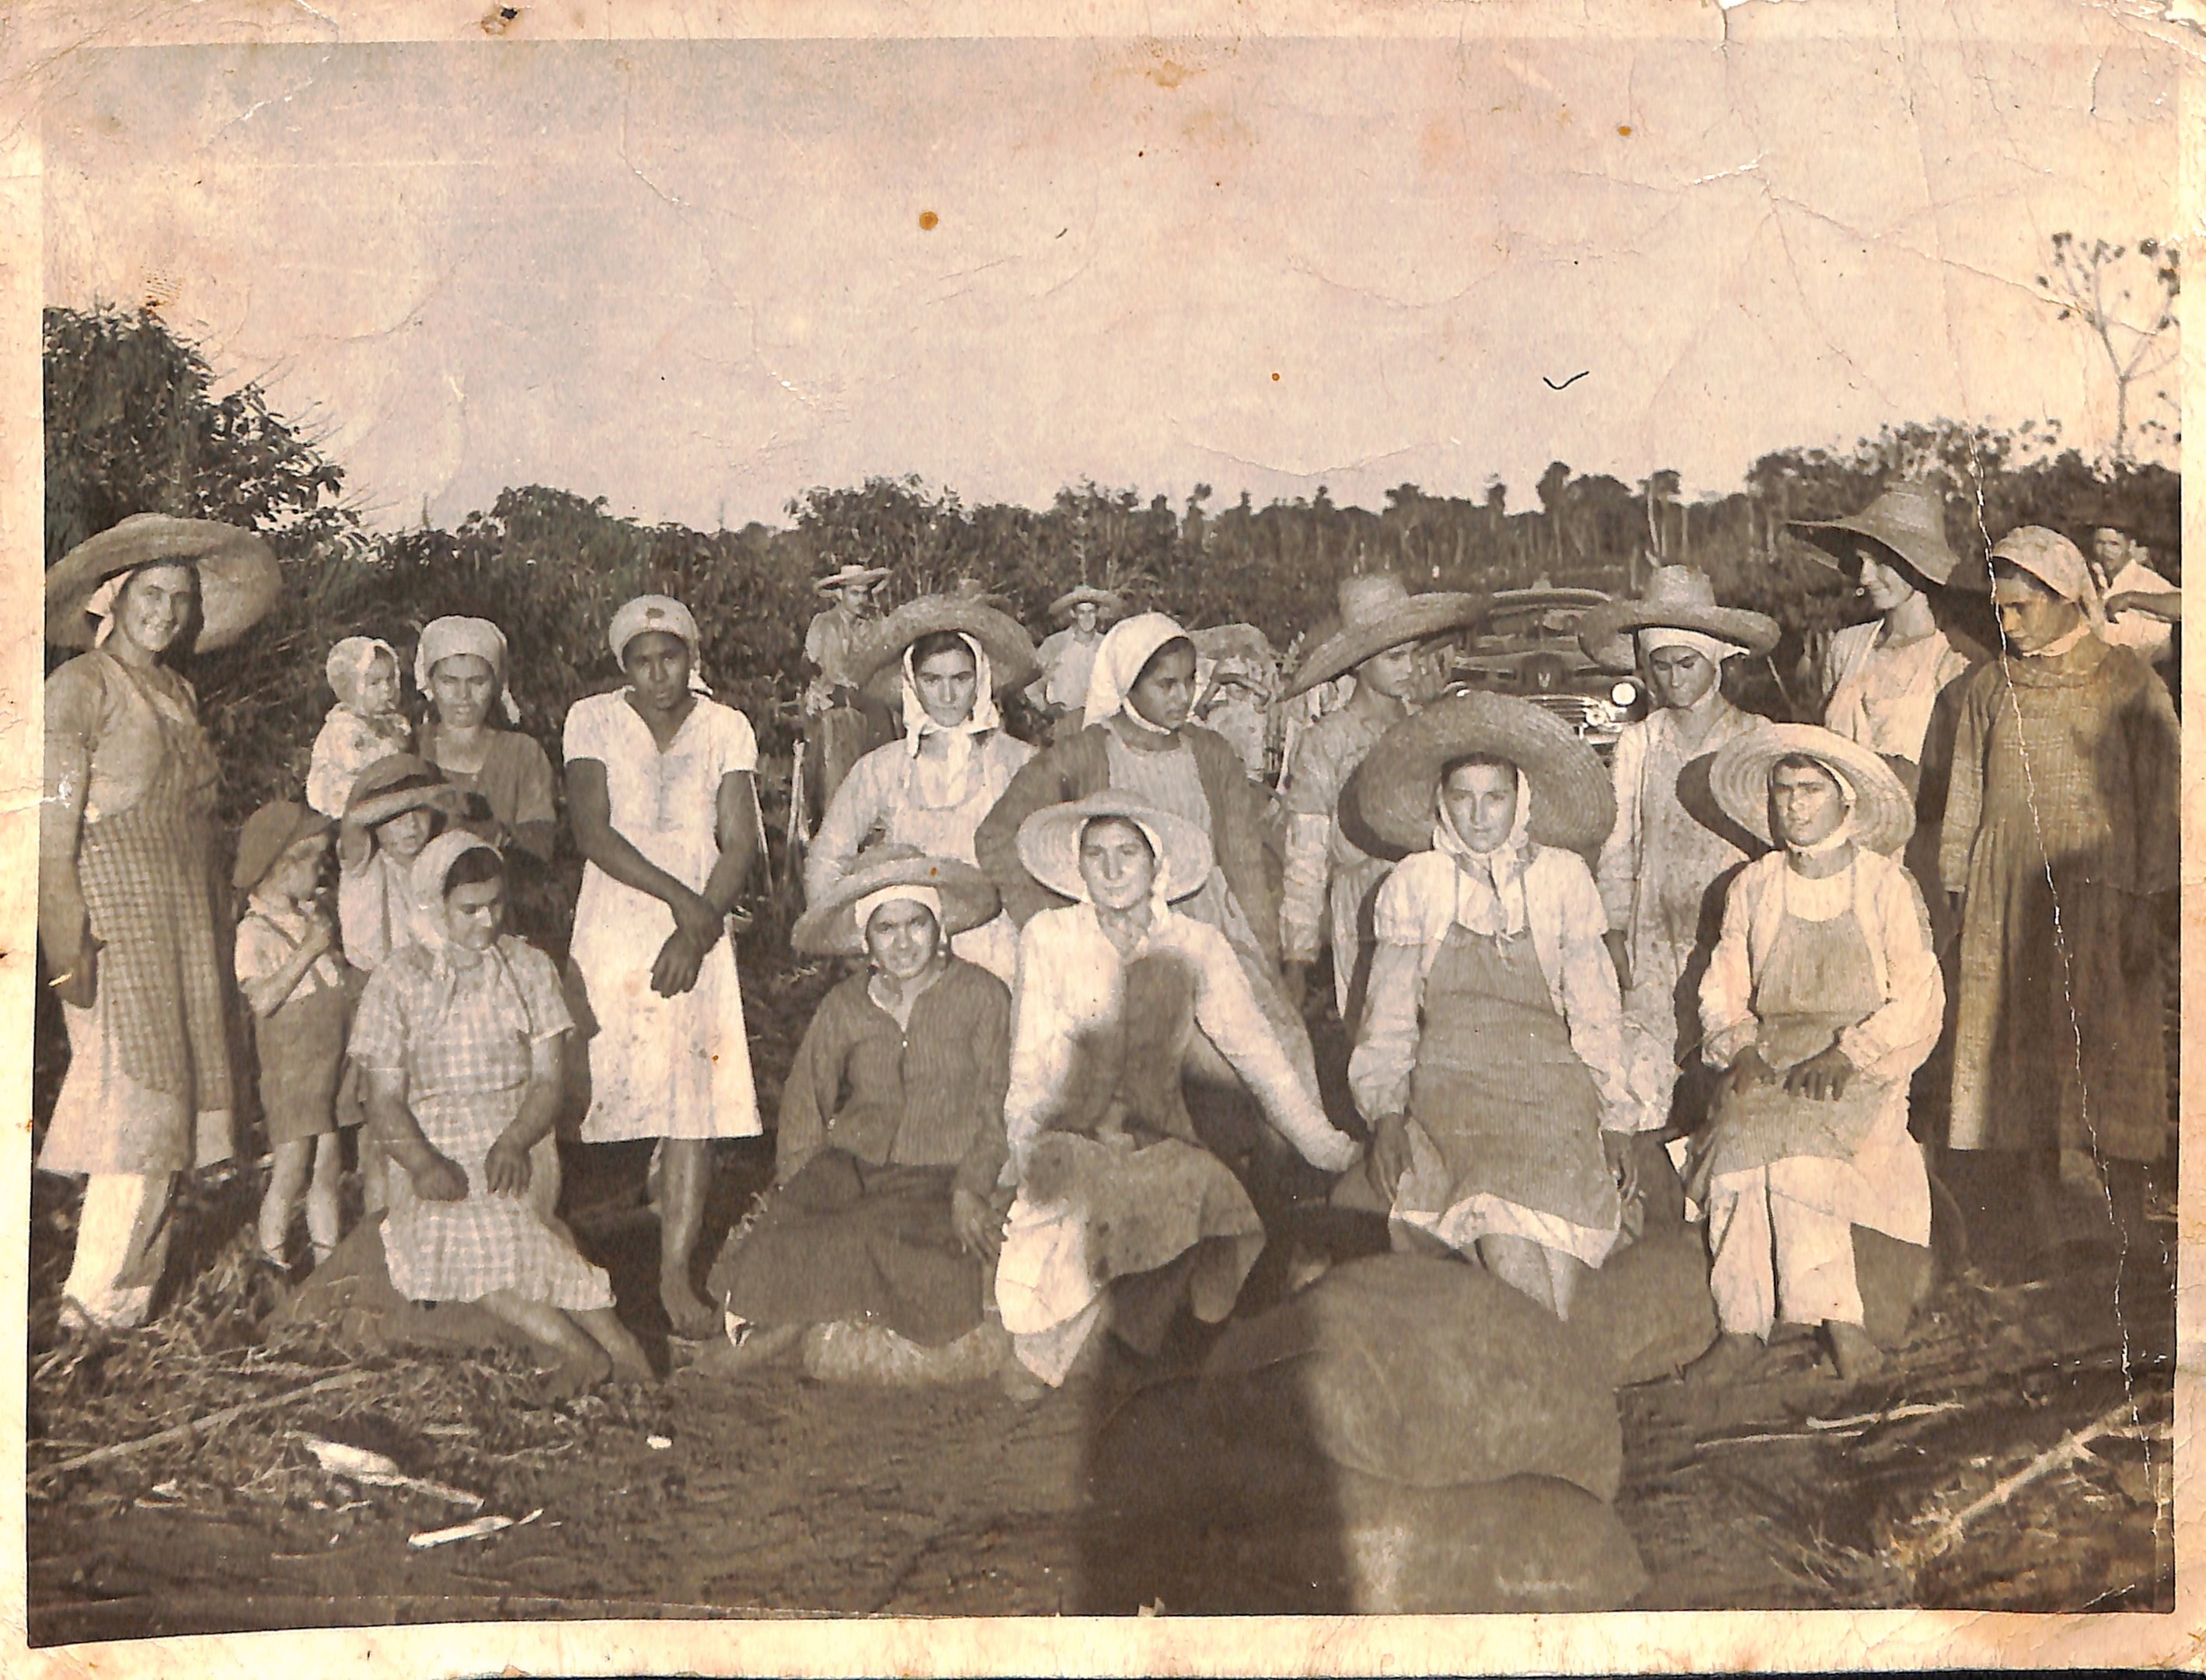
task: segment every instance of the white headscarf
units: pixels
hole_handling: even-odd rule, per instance
[[[915,903],[928,909],[933,914],[939,931],[943,923],[943,906],[939,891],[922,884],[898,884],[885,887],[858,899],[853,907],[853,914],[862,938],[874,912],[890,903],[903,901]]]
[[[902,709],[907,754],[915,760],[919,757],[923,737],[930,733],[945,736],[947,748],[946,779],[952,787],[961,785],[977,736],[1000,728],[1003,724],[993,692],[992,669],[987,652],[977,639],[961,631],[955,634],[975,660],[975,701],[965,722],[948,726],[936,722],[927,712],[917,688],[914,644],[906,647],[902,657]]]
[[[2078,605],[2084,615],[2086,632],[2104,637],[2108,628],[2102,593],[2080,550],[2066,537],[2046,527],[2026,525],[2007,533],[1990,551],[1991,561],[2003,560],[2033,576],[2058,596]],[[2038,652],[2038,657],[2053,657],[2075,646],[2083,637],[2073,631]]]
[[[509,724],[518,724],[521,713],[507,684],[508,645],[502,631],[492,622],[476,617],[450,616],[433,620],[423,629],[414,662],[416,689],[433,701],[432,678],[435,665],[456,655],[480,658],[491,666],[499,686],[500,706]]]
[[[1637,634],[1640,653],[1643,658],[1665,647],[1683,646],[1699,652],[1719,668],[1725,660],[1747,652],[1744,646],[1696,631],[1667,626],[1643,627]]]
[[[361,685],[377,658],[388,658],[395,673],[402,669],[394,648],[379,639],[350,635],[337,641],[330,651],[325,662],[325,675],[332,692],[347,709],[365,717],[359,702]]]
[[[1173,640],[1192,640],[1176,621],[1161,613],[1143,613],[1121,621],[1106,634],[1096,652],[1083,712],[1083,723],[1092,726],[1121,712],[1137,726],[1156,734],[1171,734],[1144,718],[1128,704],[1127,694],[1156,652]]]
[[[1433,849],[1451,856],[1456,862],[1454,920],[1469,931],[1489,937],[1516,937],[1529,927],[1529,905],[1523,880],[1529,857],[1532,796],[1529,782],[1520,767],[1516,772],[1517,809],[1511,832],[1500,846],[1489,852],[1476,852],[1455,828],[1445,797],[1436,786],[1436,819],[1433,833]]]
[[[134,573],[134,569],[115,574],[100,585],[86,603],[85,612],[98,620],[93,645],[98,646],[104,644],[113,631],[115,604]]]
[[[624,668],[626,646],[638,635],[652,631],[675,635],[689,647],[690,658],[688,687],[694,693],[707,696],[712,693],[701,673],[701,644],[700,630],[691,611],[679,601],[665,595],[650,594],[632,599],[616,611],[609,625],[608,641],[617,663]]]
[[[463,829],[447,829],[427,843],[413,864],[408,878],[414,943],[431,954],[437,995],[431,1015],[441,1018],[456,996],[460,974],[476,966],[455,958],[447,916],[445,879],[460,857],[477,849],[496,852],[488,843]],[[504,952],[495,944],[479,959],[494,967],[496,979],[503,981],[520,1004],[521,992],[506,964]]]

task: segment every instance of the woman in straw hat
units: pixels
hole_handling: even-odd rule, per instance
[[[862,849],[878,843],[973,864],[975,831],[1035,749],[1006,732],[996,696],[1022,686],[1034,670],[1034,655],[1023,629],[1005,615],[973,600],[936,595],[909,603],[888,616],[853,665],[868,688],[887,688],[900,705],[904,737],[867,753],[836,790],[807,855],[804,878],[808,902],[820,904],[864,855]],[[1016,974],[1017,926],[1000,914],[984,926],[958,932],[953,947],[958,956],[978,963],[1008,985]]]
[[[1288,700],[1352,672],[1354,690],[1345,706],[1323,716],[1300,733],[1282,788],[1288,823],[1280,914],[1280,938],[1287,995],[1299,1004],[1309,969],[1323,944],[1332,946],[1335,1002],[1342,1021],[1352,1028],[1360,1016],[1368,960],[1372,903],[1392,864],[1368,855],[1342,830],[1339,801],[1350,775],[1385,731],[1409,714],[1411,704],[1429,685],[1422,649],[1436,637],[1474,621],[1479,601],[1470,594],[1440,593],[1411,596],[1397,575],[1382,573],[1344,578],[1337,587],[1341,627],[1308,652],[1285,694]]]
[[[1374,1126],[1370,1171],[1396,1222],[1462,1252],[1564,1318],[1583,1272],[1601,1264],[1619,1236],[1624,1194],[1637,1194],[1637,1159],[1629,1135],[1663,1118],[1646,1111],[1626,1081],[1618,980],[1603,942],[1607,920],[1583,856],[1608,830],[1613,810],[1607,777],[1595,754],[1548,713],[1512,697],[1474,694],[1445,700],[1386,733],[1365,759],[1351,787],[1362,818],[1374,835],[1411,851],[1378,891],[1369,1000],[1349,1072],[1359,1108]]]
[[[789,1346],[807,1326],[844,1322],[873,1325],[921,1346],[942,1347],[978,1331],[1002,1222],[997,1179],[1005,1159],[1004,1111],[1011,1025],[1011,995],[1000,980],[951,953],[953,938],[993,918],[998,897],[984,876],[963,861],[899,850],[873,855],[830,889],[791,932],[797,950],[866,962],[822,999],[799,1046],[784,1091],[776,1148],[775,1188],[755,1219],[732,1235],[712,1272],[709,1293],[724,1305],[727,1337],[748,1362]]]
[[[1690,1171],[1696,1199],[1706,1208],[1720,1341],[1692,1369],[1702,1379],[1729,1379],[1758,1356],[1778,1321],[1822,1326],[1841,1375],[1851,1379],[1876,1367],[1881,1357],[1866,1330],[1855,1266],[1855,1225],[1920,1247],[1926,1276],[1931,1195],[1921,1153],[1908,1134],[1908,1081],[1940,1036],[1944,993],[1920,889],[1896,858],[1914,825],[1911,797],[1888,763],[1870,748],[1808,724],[1774,724],[1721,748],[1710,770],[1711,792],[1734,822],[1777,849],[1745,867],[1726,892],[1720,938],[1699,990],[1704,1059],[1723,1075],[1710,1124],[1696,1141]]]
[[[1698,569],[1683,566],[1654,568],[1643,598],[1613,601],[1585,615],[1579,630],[1587,653],[1607,670],[1625,672],[1641,665],[1655,706],[1644,719],[1624,726],[1612,762],[1617,823],[1600,851],[1595,873],[1609,919],[1610,944],[1623,983],[1627,1031],[1650,1054],[1675,1062],[1696,1035],[1687,974],[1714,907],[1707,902],[1716,878],[1746,859],[1740,846],[1695,816],[1679,799],[1680,778],[1690,765],[1761,726],[1761,720],[1733,706],[1721,691],[1721,668],[1731,658],[1766,655],[1778,641],[1778,626],[1764,614],[1718,605],[1710,579]],[[1698,1116],[1676,1117],[1687,1130]]]
[[[1061,627],[1042,641],[1038,656],[1042,676],[1028,690],[1028,697],[1049,723],[1052,736],[1076,733],[1082,725],[1082,712],[1095,659],[1106,629],[1124,616],[1124,601],[1118,593],[1082,583],[1058,597],[1050,606],[1051,616]]]
[[[1142,614],[1113,627],[1097,658],[1085,711],[1087,722],[1078,734],[1041,752],[1020,771],[975,834],[975,855],[1003,896],[1005,909],[1021,924],[1064,899],[1028,873],[1018,839],[1021,826],[1036,810],[1106,791],[1133,796],[1189,822],[1206,835],[1214,866],[1178,914],[1207,923],[1225,935],[1267,1018],[1313,1089],[1317,1079],[1307,1029],[1281,987],[1277,896],[1265,849],[1262,797],[1249,781],[1238,754],[1221,736],[1189,721],[1195,697],[1195,649],[1181,626],[1162,614]],[[1237,1083],[1213,1053],[1198,1051],[1209,1079],[1230,1087]]]
[[[1978,667],[1963,688],[1942,842],[1942,879],[1960,894],[1961,931],[1950,1146],[1962,1200],[2027,1213],[2032,1247],[2138,1236],[2143,1171],[2167,1147],[2167,1090],[2161,1011],[2161,920],[2171,912],[2179,878],[2179,728],[2166,688],[2139,654],[2102,640],[2100,605],[2082,554],[2064,536],[2024,526],[1993,547],[1994,599],[2010,657]]]
[[[617,1317],[608,1274],[587,1262],[528,1191],[554,1156],[552,1129],[562,1100],[561,1042],[572,1024],[552,961],[522,939],[503,932],[505,867],[499,853],[474,835],[455,829],[430,843],[415,863],[414,896],[423,909],[417,941],[394,952],[369,982],[351,1031],[350,1052],[366,1074],[370,1122],[399,1170],[391,1175],[384,1245],[392,1285],[408,1300],[474,1302],[552,1352],[558,1363],[549,1386],[553,1397],[580,1392],[612,1374],[647,1382],[653,1374],[639,1345]]]
[[[63,1311],[73,1321],[122,1327],[144,1322],[165,1260],[172,1176],[229,1158],[233,1098],[227,1039],[227,980],[212,842],[218,767],[188,682],[169,665],[174,654],[231,644],[273,606],[281,582],[275,557],[258,536],[229,524],[137,515],[72,549],[46,575],[45,637],[56,646],[89,650],[56,670],[45,684],[45,790],[39,814],[39,937],[70,1040],[70,1062],[38,1162],[41,1170],[88,1177]]]
[[[815,672],[802,696],[807,744],[811,754],[818,806],[823,813],[842,781],[864,752],[879,740],[862,706],[851,657],[862,644],[875,612],[877,589],[891,575],[886,569],[844,563],[836,572],[814,581],[814,592],[829,598],[830,604],[809,621],[803,645],[804,658]]]
[[[712,1140],[760,1133],[729,916],[753,865],[760,826],[753,782],[757,749],[748,719],[700,691],[697,624],[684,605],[665,596],[642,595],[613,614],[607,643],[629,680],[624,688],[577,701],[567,716],[563,744],[577,847],[587,860],[569,956],[588,1052],[589,1099],[580,1136],[589,1144],[662,1140],[660,1296],[677,1336],[700,1339],[717,1332],[721,1320],[697,1295],[689,1272],[710,1181]]]
[[[487,619],[446,616],[425,626],[417,646],[414,677],[434,714],[421,727],[419,753],[468,798],[466,826],[504,852],[516,848],[538,863],[549,862],[557,837],[556,781],[549,757],[536,739],[516,728],[521,716],[508,681],[509,651],[504,633]],[[492,722],[493,711],[502,714],[504,727]]]
[[[1047,1385],[1061,1383],[1107,1310],[1120,1337],[1153,1353],[1183,1298],[1206,1322],[1224,1318],[1263,1245],[1262,1226],[1242,1185],[1200,1140],[1181,1091],[1182,1076],[1198,1029],[1254,1093],[1269,1125],[1316,1167],[1338,1173],[1356,1160],[1356,1144],[1327,1122],[1315,1088],[1260,1006],[1240,962],[1218,929],[1175,909],[1213,876],[1209,844],[1195,824],[1122,792],[1107,791],[1037,810],[1021,824],[1017,843],[1026,872],[1071,903],[1031,917],[1023,931],[1005,1120],[1008,1183],[1017,1186],[997,1276],[997,1299],[1021,1367]]]
[[[1791,527],[1812,539],[1810,553],[1847,575],[1878,617],[1833,635],[1821,664],[1825,728],[1911,766],[1920,766],[1940,693],[1969,669],[1972,658],[1951,640],[1934,614],[1934,593],[1943,588],[1961,563],[1947,541],[1940,500],[1927,486],[1903,485],[1887,491],[1858,515],[1829,521],[1792,521]]]

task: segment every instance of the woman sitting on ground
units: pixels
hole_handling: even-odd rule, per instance
[[[527,1194],[534,1176],[551,1170],[552,1130],[561,1102],[560,1040],[572,1025],[551,960],[518,938],[501,933],[505,903],[505,867],[498,852],[472,834],[453,830],[430,843],[415,865],[414,897],[423,909],[416,942],[392,950],[368,983],[354,1023],[350,1049],[367,1082],[370,1122],[393,1163],[384,1239],[391,1279],[399,1294],[417,1301],[474,1302],[552,1351],[558,1361],[550,1388],[555,1397],[576,1393],[617,1373],[626,1379],[650,1380],[651,1370],[636,1341],[616,1317],[608,1274],[587,1262]]]
[[[951,954],[954,937],[994,917],[998,897],[976,868],[907,851],[872,858],[839,882],[791,931],[797,951],[864,959],[868,968],[845,979],[822,1000],[799,1047],[782,1095],[774,1188],[754,1220],[732,1234],[711,1272],[709,1295],[724,1305],[728,1337],[741,1361],[714,1352],[714,1364],[730,1370],[786,1349],[808,1326],[845,1322],[876,1325],[911,1343],[938,1348],[978,1331],[1002,1221],[996,1183],[1005,1156],[1003,1113],[1011,1023],[1010,992],[991,973]]]
[[[1457,1249],[1565,1319],[1583,1276],[1605,1260],[1619,1234],[1622,1204],[1637,1191],[1633,1135],[1664,1119],[1626,1081],[1620,988],[1604,941],[1607,924],[1598,889],[1581,855],[1607,835],[1614,807],[1607,775],[1595,754],[1549,714],[1520,700],[1478,693],[1444,701],[1388,731],[1364,760],[1350,789],[1372,832],[1414,850],[1379,891],[1368,1008],[1350,1070],[1357,1104],[1373,1124],[1372,1175],[1397,1224]]]
[[[1107,792],[1037,811],[1020,826],[1022,869],[1073,904],[1035,915],[1023,931],[1006,1113],[1006,1183],[1017,1187],[998,1270],[997,1300],[1020,1365],[1045,1384],[1061,1384],[1109,1309],[1112,1328],[1132,1346],[1154,1353],[1183,1298],[1206,1323],[1225,1318],[1265,1242],[1256,1212],[1237,1179],[1199,1141],[1180,1089],[1183,1069],[1199,1028],[1256,1097],[1266,1119],[1307,1161],[1327,1172],[1344,1171],[1357,1159],[1356,1145],[1327,1121],[1315,1089],[1270,1023],[1224,934],[1172,907],[1213,879],[1210,846],[1194,824],[1123,794]]]

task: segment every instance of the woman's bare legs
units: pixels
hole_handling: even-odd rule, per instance
[[[558,1363],[547,1379],[546,1391],[549,1398],[567,1398],[595,1387],[612,1373],[615,1361],[606,1348],[570,1315],[545,1302],[526,1297],[511,1290],[500,1290],[480,1297],[479,1304],[499,1320],[520,1330],[554,1355]]]
[[[318,1265],[328,1258],[341,1236],[341,1188],[343,1151],[339,1135],[334,1131],[318,1135],[313,1141],[312,1175],[306,1193],[307,1222],[313,1261]]]
[[[659,1212],[662,1229],[661,1298],[675,1335],[689,1340],[704,1340],[722,1332],[721,1315],[699,1296],[691,1280],[692,1259],[701,1232],[711,1175],[710,1144],[706,1139],[666,1139],[664,1144]]]
[[[654,1381],[654,1374],[642,1348],[627,1327],[620,1322],[613,1308],[575,1311],[567,1315],[610,1357],[615,1375],[623,1380],[647,1383]]]
[[[263,1256],[280,1265],[283,1262],[291,1222],[304,1195],[316,1141],[311,1137],[278,1142],[272,1149],[271,1169],[259,1212],[258,1237]]]

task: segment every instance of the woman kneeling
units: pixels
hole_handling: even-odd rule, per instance
[[[1352,1090],[1371,1125],[1374,1187],[1388,1199],[1398,1242],[1414,1231],[1476,1259],[1502,1279],[1566,1318],[1577,1284],[1612,1250],[1638,1168],[1631,1135],[1660,1121],[1631,1090],[1625,1075],[1621,1002],[1598,891],[1578,850],[1597,844],[1613,821],[1613,794],[1598,760],[1561,724],[1525,701],[1476,694],[1440,703],[1389,730],[1361,766],[1350,789],[1372,832],[1413,850],[1380,890],[1374,909],[1376,945],[1365,1022],[1350,1065]]]
[[[846,978],[820,1002],[783,1089],[774,1189],[753,1223],[734,1233],[712,1268],[709,1292],[723,1304],[734,1358],[715,1348],[708,1367],[731,1370],[784,1350],[809,1326],[853,1322],[881,1327],[908,1342],[941,1348],[981,1330],[988,1264],[997,1249],[1002,1209],[991,1204],[1005,1153],[1003,1117],[1011,1004],[1005,985],[987,971],[951,954],[950,940],[998,914],[998,894],[974,867],[948,859],[879,852],[832,888],[791,932],[796,950],[817,956],[865,956],[868,971]]]
[[[588,1263],[527,1196],[533,1177],[550,1169],[551,1133],[561,1101],[560,1039],[572,1026],[551,960],[519,938],[501,933],[506,897],[504,867],[498,853],[475,836],[453,830],[428,843],[414,867],[413,897],[420,909],[415,943],[393,950],[367,985],[354,1026],[349,1052],[366,1076],[370,1125],[400,1171],[391,1175],[385,1240],[391,1278],[399,1294],[420,1302],[474,1302],[556,1354],[555,1397],[593,1386],[611,1373],[647,1382],[653,1374],[639,1344],[615,1315],[608,1274]]]
[[[1211,849],[1200,827],[1123,794],[1106,792],[1036,811],[1020,825],[1021,864],[1043,885],[1080,902],[1034,915],[1021,933],[1018,997],[1005,1114],[1008,1183],[1017,1186],[997,1275],[997,1300],[1020,1365],[1047,1385],[1061,1384],[1109,1307],[1113,1331],[1136,1348],[1154,1353],[1183,1298],[1207,1323],[1225,1317],[1263,1244],[1262,1227],[1241,1183],[1199,1140],[1182,1094],[1181,1080],[1198,1027],[1255,1097],[1268,1123],[1313,1165],[1338,1173],[1356,1160],[1356,1145],[1327,1121],[1315,1091],[1254,994],[1249,979],[1223,932],[1170,908],[1212,879]]]

